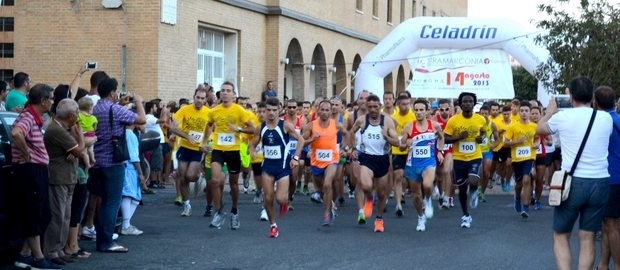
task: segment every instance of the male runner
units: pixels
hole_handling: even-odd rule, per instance
[[[515,198],[514,207],[518,214],[526,220],[529,216],[529,206],[532,193],[531,177],[531,173],[536,156],[536,150],[540,144],[538,136],[536,134],[536,124],[530,122],[530,103],[523,101],[520,105],[519,110],[520,118],[518,122],[513,122],[508,126],[504,135],[505,140],[504,145],[510,148],[512,162],[512,166],[515,176],[516,185],[515,188]]]
[[[279,230],[275,220],[275,215],[273,207],[274,193],[274,184],[276,185],[275,194],[276,199],[280,206],[280,217],[285,216],[288,210],[289,175],[291,174],[291,168],[295,168],[299,162],[304,140],[289,121],[279,120],[279,101],[275,98],[268,98],[266,102],[266,119],[256,131],[254,135],[254,140],[250,146],[250,151],[252,156],[256,156],[256,146],[262,143],[263,151],[262,175],[264,196],[264,206],[266,210],[270,224],[269,237],[276,238],[279,234]],[[295,138],[296,142],[294,153],[291,160],[288,147],[292,144],[288,143],[290,137]],[[288,104],[297,102],[289,100]]]
[[[486,198],[485,193],[487,187],[492,188],[494,183],[488,183],[492,173],[491,169],[493,160],[493,154],[491,150],[491,135],[495,138],[499,136],[497,132],[496,128],[494,124],[489,118],[489,109],[490,109],[488,105],[484,105],[479,109],[479,114],[485,118],[486,122],[486,134],[485,138],[481,144],[482,158],[482,171],[480,183],[478,187],[479,198],[482,202],[486,202]]]
[[[452,144],[445,142],[443,149],[436,149],[440,152],[443,151],[444,160],[439,166],[439,171],[437,172],[437,185],[441,190],[442,194],[439,199],[442,208],[454,207],[453,195],[454,193],[452,174],[453,170],[453,148]],[[439,103],[438,113],[434,119],[442,128],[445,133],[445,128],[448,121],[451,117],[451,110],[450,101],[446,99],[441,99],[437,102]]]
[[[475,93],[463,92],[459,95],[458,102],[463,112],[453,116],[448,122],[444,130],[446,142],[454,144],[453,156],[454,162],[454,184],[459,188],[459,200],[463,214],[461,221],[461,228],[471,228],[472,218],[468,210],[467,200],[468,190],[470,191],[471,200],[470,203],[471,208],[476,208],[478,203],[477,185],[479,178],[482,156],[480,144],[484,140],[486,131],[486,120],[482,116],[473,113],[473,108],[477,101]]]
[[[222,187],[225,177],[222,171],[222,166],[226,163],[228,168],[229,176],[229,184],[231,191],[232,202],[231,215],[231,229],[235,230],[240,227],[239,215],[237,207],[239,195],[239,190],[238,179],[241,167],[241,162],[239,153],[241,138],[240,133],[253,134],[255,128],[245,109],[239,105],[234,103],[235,88],[233,83],[227,81],[222,84],[220,92],[220,99],[221,103],[209,111],[207,124],[210,127],[206,130],[204,138],[209,138],[212,132],[214,134],[213,149],[204,141],[201,149],[205,152],[211,151],[212,156],[211,167],[213,184]],[[216,212],[213,217],[210,226],[220,229],[223,224],[225,216],[222,212],[221,198],[222,194],[222,189],[216,188],[212,188],[213,201]]]
[[[435,168],[437,163],[441,164],[444,160],[442,152],[436,149],[443,149],[444,143],[444,136],[441,126],[436,122],[425,118],[428,108],[428,101],[419,99],[414,102],[414,108],[416,120],[408,123],[403,127],[399,141],[404,141],[401,145],[400,149],[408,149],[407,160],[405,166],[405,177],[407,178],[413,198],[413,203],[418,215],[417,231],[425,231],[426,227],[426,220],[432,218],[434,213],[431,196],[435,174]]]
[[[324,100],[319,103],[318,118],[307,124],[303,129],[303,136],[306,144],[309,144],[311,149],[310,159],[311,163],[311,170],[314,177],[314,181],[317,190],[321,190],[323,194],[322,199],[324,206],[323,226],[329,226],[334,223],[335,215],[335,206],[333,202],[332,185],[339,159],[339,151],[336,144],[338,131],[343,132],[345,138],[347,133],[343,126],[330,118],[331,114],[331,104],[328,100]]]
[[[383,214],[390,188],[388,178],[388,173],[390,162],[389,153],[390,149],[390,145],[399,145],[397,135],[394,129],[394,123],[390,117],[380,113],[381,104],[378,96],[374,95],[369,95],[365,104],[369,112],[363,117],[358,117],[349,132],[356,133],[360,130],[359,152],[352,152],[353,158],[359,155],[360,175],[356,187],[356,199],[359,210],[358,217],[358,224],[366,224],[366,218],[370,216],[372,212],[372,200],[365,199],[371,196],[373,185],[373,179],[376,183],[377,195],[377,204],[378,210],[374,225],[374,232],[384,232],[384,227]],[[351,140],[349,140],[350,146],[356,144]]]
[[[298,102],[294,99],[288,99],[287,102],[286,114],[284,115],[283,120],[294,127],[294,131],[298,134],[301,134],[302,127],[306,125],[307,123],[303,115],[298,115],[297,110]],[[296,166],[299,165],[303,165],[303,159],[295,166],[291,168],[291,172],[289,190],[288,195],[289,207],[293,200],[293,196],[295,189],[297,181],[300,181],[300,170],[301,166]],[[289,155],[292,156],[297,148],[298,142],[296,137],[290,137],[288,141],[287,149],[290,151]],[[299,155],[302,153],[296,153]]]
[[[181,216],[191,216],[191,207],[189,199],[189,183],[198,180],[202,167],[200,163],[204,155],[200,150],[200,144],[203,140],[203,136],[207,124],[208,114],[210,110],[204,105],[206,101],[207,89],[199,88],[195,90],[193,105],[183,106],[173,115],[173,122],[169,127],[169,131],[180,137],[180,145],[176,153],[178,164],[176,179],[182,197],[183,205],[183,209]]]
[[[401,150],[398,146],[393,146],[391,150],[392,156],[393,182],[393,186],[396,203],[396,207],[395,212],[398,217],[402,217],[404,214],[402,206],[403,180],[405,165],[407,157],[407,149]],[[401,134],[405,125],[416,120],[416,116],[411,109],[411,99],[405,95],[399,95],[397,99],[398,111],[392,114],[395,124],[395,128],[396,134]]]

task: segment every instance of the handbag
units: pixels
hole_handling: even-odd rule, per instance
[[[549,202],[549,206],[558,206],[569,197],[570,188],[572,180],[572,176],[576,169],[577,164],[584,149],[587,139],[592,128],[596,113],[596,109],[594,109],[584,137],[581,144],[571,168],[570,172],[559,170],[554,172],[550,183]]]
[[[120,163],[129,160],[129,154],[125,132],[122,132],[121,136],[112,136],[112,144],[113,162]],[[112,134],[114,132],[114,128],[113,115],[112,106],[110,106],[109,113],[109,120]]]

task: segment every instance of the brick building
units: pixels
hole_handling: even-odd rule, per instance
[[[400,22],[414,16],[467,16],[467,0],[314,0],[310,1],[288,0],[20,0],[0,0],[0,79],[6,80],[19,71],[27,71],[35,82],[44,82],[54,86],[60,83],[69,83],[84,62],[90,60],[97,61],[100,69],[123,82],[128,90],[138,92],[146,98],[159,97],[166,101],[190,98],[198,82],[208,82],[217,88],[225,79],[234,82],[240,95],[258,99],[268,80],[274,81],[280,97],[284,95],[301,100],[312,100],[316,95],[330,96],[339,94],[350,101],[354,71],[364,55]],[[404,62],[385,79],[386,90],[400,90],[405,88],[409,72],[408,63]],[[88,90],[88,79],[84,78],[81,85]]]

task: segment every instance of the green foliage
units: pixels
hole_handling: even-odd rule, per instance
[[[515,95],[523,99],[528,100],[537,99],[537,94],[538,80],[533,76],[524,68],[521,66],[512,67],[513,85],[514,85]]]
[[[538,6],[539,11],[545,14],[547,19],[542,20],[537,22],[538,27],[548,31],[544,34],[536,38],[538,43],[547,47],[551,55],[550,61],[540,66],[536,74],[537,77],[544,81],[554,77],[553,82],[545,86],[552,91],[564,89],[566,84],[575,76],[582,75],[590,77],[596,85],[608,85],[619,91],[620,87],[620,77],[618,73],[620,69],[620,58],[618,58],[620,47],[620,9],[604,0],[580,0],[578,12],[565,11],[560,5],[572,2],[568,0],[556,0],[559,5],[549,4],[542,4]]]

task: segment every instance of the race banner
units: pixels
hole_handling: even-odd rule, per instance
[[[511,67],[508,54],[500,49],[475,49],[471,50],[453,49],[419,49],[408,57],[412,72],[412,77],[407,88],[413,97],[420,97],[457,98],[461,92],[474,92],[479,99],[510,99],[514,97],[514,92]]]

